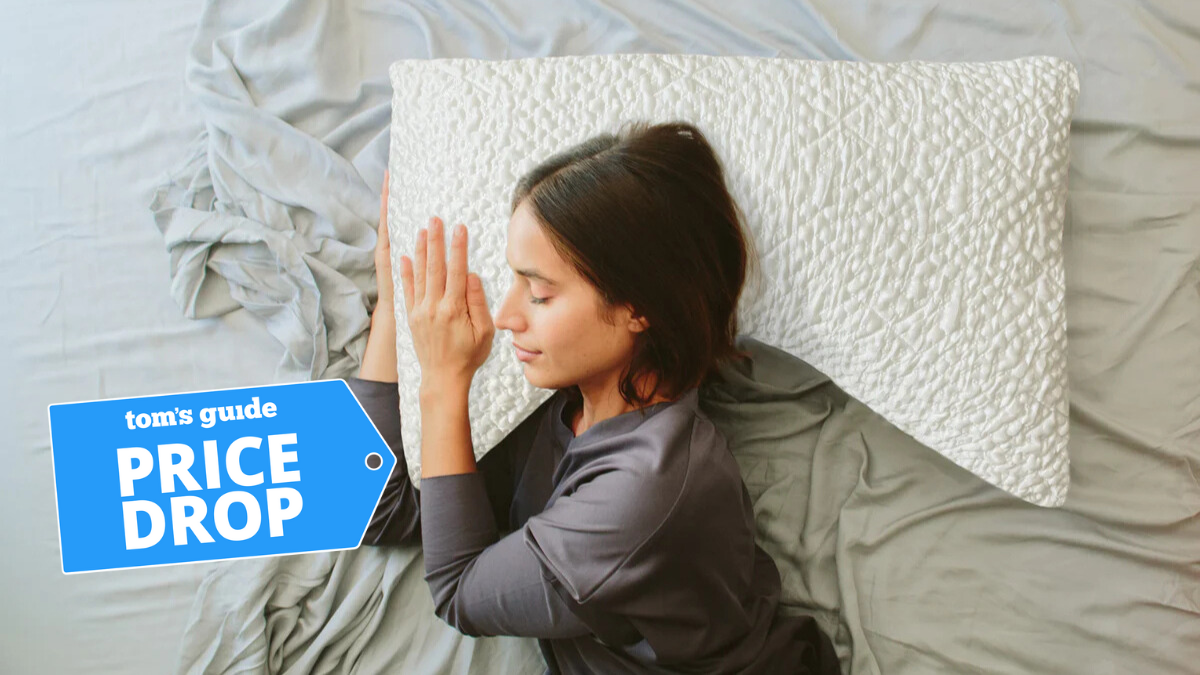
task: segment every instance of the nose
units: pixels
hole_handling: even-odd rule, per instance
[[[512,331],[515,335],[525,330],[526,322],[519,309],[519,301],[516,284],[512,283],[508,289],[494,318],[494,324],[498,329]]]

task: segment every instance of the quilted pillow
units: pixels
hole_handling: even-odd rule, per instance
[[[761,257],[761,280],[747,287],[738,315],[742,332],[805,360],[898,428],[995,486],[1037,505],[1061,506],[1068,489],[1068,404],[1062,234],[1067,182],[1069,125],[1079,84],[1072,64],[1046,56],[990,63],[866,63],[688,55],[609,55],[496,61],[461,59],[399,61],[390,70],[394,92],[390,147],[389,227],[395,257],[412,251],[416,231],[433,215],[471,228],[470,261],[495,309],[512,279],[504,255],[510,194],[521,175],[552,154],[598,133],[616,131],[624,120],[688,120],[703,130],[724,164],[728,186],[743,210]],[[506,331],[497,331],[493,354],[477,374],[470,395],[470,420],[476,456],[486,453],[553,393],[527,384]],[[404,447],[415,482],[420,463],[419,369],[408,330],[399,330],[397,346]],[[398,326],[407,324],[402,300],[396,306]]]

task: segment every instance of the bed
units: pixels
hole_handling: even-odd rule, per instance
[[[5,315],[2,488],[4,630],[0,632],[0,672],[541,672],[536,649],[521,639],[463,639],[435,620],[422,580],[419,551],[395,549],[67,575],[60,568],[46,406],[52,403],[340,377],[353,373],[363,348],[371,285],[372,219],[386,159],[391,96],[386,66],[397,59],[449,56],[489,58],[627,52],[672,52],[860,60],[994,60],[1046,53],[1074,62],[1079,73],[1065,233],[1072,486],[1063,508],[1037,508],[995,490],[906,438],[814,374],[795,369],[788,387],[817,391],[867,439],[818,446],[788,469],[786,484],[762,471],[750,482],[757,499],[791,515],[762,535],[770,541],[793,538],[792,610],[813,613],[834,638],[846,673],[1192,673],[1200,662],[1200,172],[1200,12],[1189,2],[984,1],[679,3],[611,2],[348,2],[147,0],[65,5],[16,0],[0,6],[3,171],[0,211],[10,242],[0,266]],[[236,194],[249,224],[258,194],[289,202],[290,227],[305,231],[340,277],[316,319],[281,316],[267,286],[257,295],[212,284],[188,289],[160,215],[173,204],[208,209],[203,175]],[[330,197],[316,183],[258,160],[282,147],[304,149],[301,159],[358,178],[354,188]],[[253,242],[223,231],[229,254],[253,258]],[[320,215],[341,209],[351,225],[330,232]],[[235,274],[216,254],[210,268]]]

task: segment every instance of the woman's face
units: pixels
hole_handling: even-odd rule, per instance
[[[528,352],[517,350],[516,355],[522,362],[525,376],[532,385],[548,389],[559,389],[578,384],[585,391],[617,386],[622,371],[632,357],[636,334],[644,329],[644,320],[632,318],[632,312],[626,307],[617,308],[610,324],[601,317],[603,302],[597,290],[559,255],[524,200],[509,221],[506,251],[507,262],[514,273],[514,280],[494,318],[497,329],[511,331],[514,345]]]

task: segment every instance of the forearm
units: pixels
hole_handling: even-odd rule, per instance
[[[370,332],[359,375],[360,379],[394,383],[398,382],[396,344],[396,331],[393,306],[379,305],[373,313]]]
[[[422,427],[421,456],[422,478],[471,473],[476,471],[468,412],[468,403],[470,383],[459,378],[442,378],[424,373],[419,395]]]
[[[398,389],[394,384],[358,378],[345,378],[346,383],[395,457],[396,462],[368,526],[363,542],[367,545],[402,544],[416,539],[419,534],[419,495],[409,479],[402,442]]]
[[[501,538],[492,518],[482,476],[467,474],[431,478],[422,483],[423,533],[426,575],[437,615],[459,631],[471,636],[508,635],[548,639],[576,637],[589,634],[590,629],[575,616],[552,588],[542,567],[523,541],[524,532],[518,531]]]

